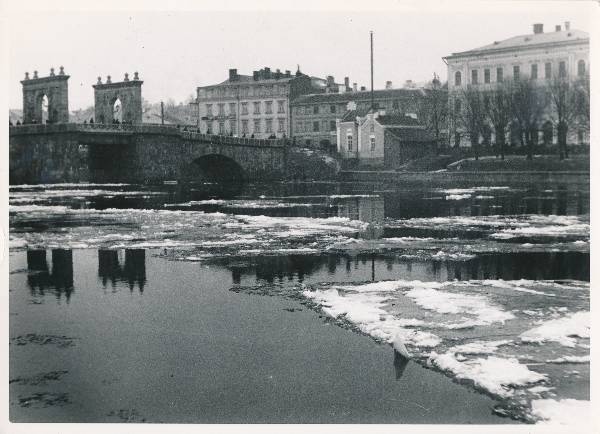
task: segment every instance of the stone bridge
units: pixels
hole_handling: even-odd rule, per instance
[[[286,144],[284,140],[266,140],[202,134],[167,125],[141,124],[90,124],[59,123],[55,124],[31,124],[9,127],[10,169],[10,183],[101,182],[158,183],[168,180],[222,180],[229,181],[281,179],[285,176]]]

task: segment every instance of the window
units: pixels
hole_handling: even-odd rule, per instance
[[[224,116],[225,112],[225,108],[224,110],[225,104],[223,103],[219,103],[218,106],[218,112],[219,116]]]
[[[374,123],[371,123],[370,126],[370,132],[373,133],[375,129],[374,127]]]
[[[219,135],[221,135],[225,134],[225,129],[224,122],[219,122],[219,128],[218,126]]]
[[[256,114],[260,114],[260,102],[255,102],[253,103],[254,107],[254,112],[252,113]]]
[[[253,132],[255,133],[259,133],[261,132],[260,125],[260,119],[255,119],[254,122],[254,127]]]
[[[319,130],[319,123],[318,121],[314,121],[313,124],[313,130],[314,132],[318,132]]]
[[[272,114],[272,101],[266,101],[265,104],[265,113],[268,114]]]
[[[490,82],[490,71],[489,69],[485,69],[484,72],[484,83],[489,84]]]
[[[498,67],[496,70],[496,76],[497,74],[496,81],[499,83],[503,82],[503,69],[502,67]]]
[[[206,104],[206,115],[208,116],[212,116],[212,104]]]
[[[537,79],[538,77],[538,65],[536,64],[532,64],[531,67],[531,79]]]
[[[332,120],[331,122],[330,120],[330,131],[335,131],[336,129],[336,121]]]
[[[266,119],[266,123],[265,132],[268,133],[272,133],[272,119]]]
[[[398,110],[399,108],[399,104],[398,100],[394,100],[392,104],[393,111],[394,110]]]
[[[455,74],[455,86],[461,86],[461,72],[459,71],[458,70]]]
[[[330,113],[335,114],[336,112],[336,106],[334,105],[330,105]]]
[[[313,114],[319,114],[319,108],[318,106],[314,106],[313,109]]]
[[[564,61],[560,61],[562,62],[559,62],[559,77],[562,78],[566,77],[566,64]]]
[[[211,134],[211,123],[212,122],[208,121],[206,123],[206,134]]]
[[[546,62],[548,63],[545,63],[545,79],[550,79],[552,74],[552,65],[550,62]]]
[[[246,102],[244,102],[240,105],[242,105],[242,115],[247,115],[248,113],[248,103]]]
[[[234,103],[229,103],[229,114],[231,115],[235,115],[236,113],[236,104]]]
[[[278,121],[278,132],[283,133],[285,133],[285,119],[279,118]]]
[[[577,66],[578,64],[578,70],[577,74],[580,78],[581,77],[585,76],[585,61],[583,60],[579,60]]]
[[[471,80],[472,84],[478,84],[478,70],[472,70],[472,75]]]
[[[520,72],[520,67],[519,65],[515,65],[514,67],[513,65],[513,79],[516,80],[514,81],[519,80]]]
[[[353,138],[352,134],[348,133],[347,136],[347,147],[348,151],[352,151],[353,149]]]
[[[278,113],[285,113],[285,101],[278,101]]]
[[[238,134],[237,133],[237,129],[236,124],[233,120],[232,122],[230,122],[231,133],[234,135]]]
[[[376,147],[375,137],[376,136],[372,135],[370,137],[370,148],[372,152],[374,151]]]
[[[242,120],[242,132],[243,134],[247,134],[248,132],[248,120]]]

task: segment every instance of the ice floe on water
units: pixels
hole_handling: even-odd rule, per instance
[[[520,337],[523,342],[542,344],[546,342],[556,342],[567,347],[574,347],[577,342],[577,338],[590,338],[590,312],[577,312],[558,319],[554,319],[543,322],[538,326],[522,333]]]
[[[578,363],[580,367],[589,361],[589,301],[569,297],[572,291],[589,290],[589,283],[576,281],[487,280],[432,282],[398,280],[356,284],[321,284],[304,287],[301,294],[323,313],[382,342],[394,345],[402,344],[401,348],[418,360],[499,399],[509,415],[533,422],[542,417],[531,411],[531,400],[568,393],[560,377],[562,372],[553,367],[568,363]],[[539,319],[552,317],[544,322]],[[521,314],[526,311],[535,315]]]
[[[574,426],[579,425],[588,427],[591,420],[591,402],[587,400],[565,399],[539,399],[531,402],[531,413],[540,420],[539,424],[548,425],[569,425]]]

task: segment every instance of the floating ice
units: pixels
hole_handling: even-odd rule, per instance
[[[539,326],[522,333],[520,337],[523,342],[532,343],[557,342],[563,346],[574,347],[576,343],[575,337],[586,338],[590,338],[590,313],[582,311],[556,319],[545,321]]]
[[[541,400],[534,400],[531,402],[532,414],[540,419],[539,424],[579,425],[588,425],[591,420],[591,401],[570,399],[555,400],[551,399],[543,399]]]
[[[512,395],[513,391],[510,386],[521,386],[535,383],[546,380],[548,376],[529,370],[527,366],[519,363],[516,358],[502,358],[494,356],[490,356],[486,358],[479,358],[460,362],[452,352],[439,355],[433,352],[430,357],[431,363],[445,371],[450,371],[457,379],[471,380],[477,386],[495,395],[502,397],[508,397]]]

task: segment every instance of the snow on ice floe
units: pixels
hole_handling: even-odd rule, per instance
[[[565,399],[539,399],[531,401],[531,413],[539,420],[538,424],[543,425],[583,425],[588,426],[591,420],[591,402],[587,400]]]
[[[448,313],[455,314],[467,314],[475,316],[476,320],[466,320],[469,327],[476,325],[485,325],[495,323],[503,323],[507,320],[514,318],[513,314],[500,308],[490,303],[486,297],[479,295],[464,294],[442,291],[432,287],[420,286],[416,286],[404,294],[413,299],[420,306],[425,309],[435,311],[444,314]],[[456,324],[454,328],[459,327]]]
[[[543,322],[538,326],[522,333],[520,337],[523,342],[542,344],[548,342],[556,342],[567,347],[575,347],[577,342],[575,337],[584,338],[590,338],[590,312],[577,312],[558,319],[554,319]]]
[[[61,188],[68,188],[73,187],[77,188],[88,187],[119,187],[128,186],[132,184],[120,183],[56,183],[54,184],[30,184],[10,185],[8,190],[34,189]]]
[[[590,355],[586,355],[582,356],[565,356],[554,359],[548,360],[545,362],[547,363],[563,364],[584,363],[590,363]]]
[[[482,358],[471,359],[460,362],[451,351],[444,354],[438,354],[433,351],[429,359],[430,363],[444,371],[450,371],[455,378],[463,380],[471,380],[477,387],[481,388],[494,395],[506,398],[514,394],[514,386],[524,386],[541,382],[547,380],[547,375],[530,370],[526,365],[522,364],[515,358],[504,358],[493,356]]]

